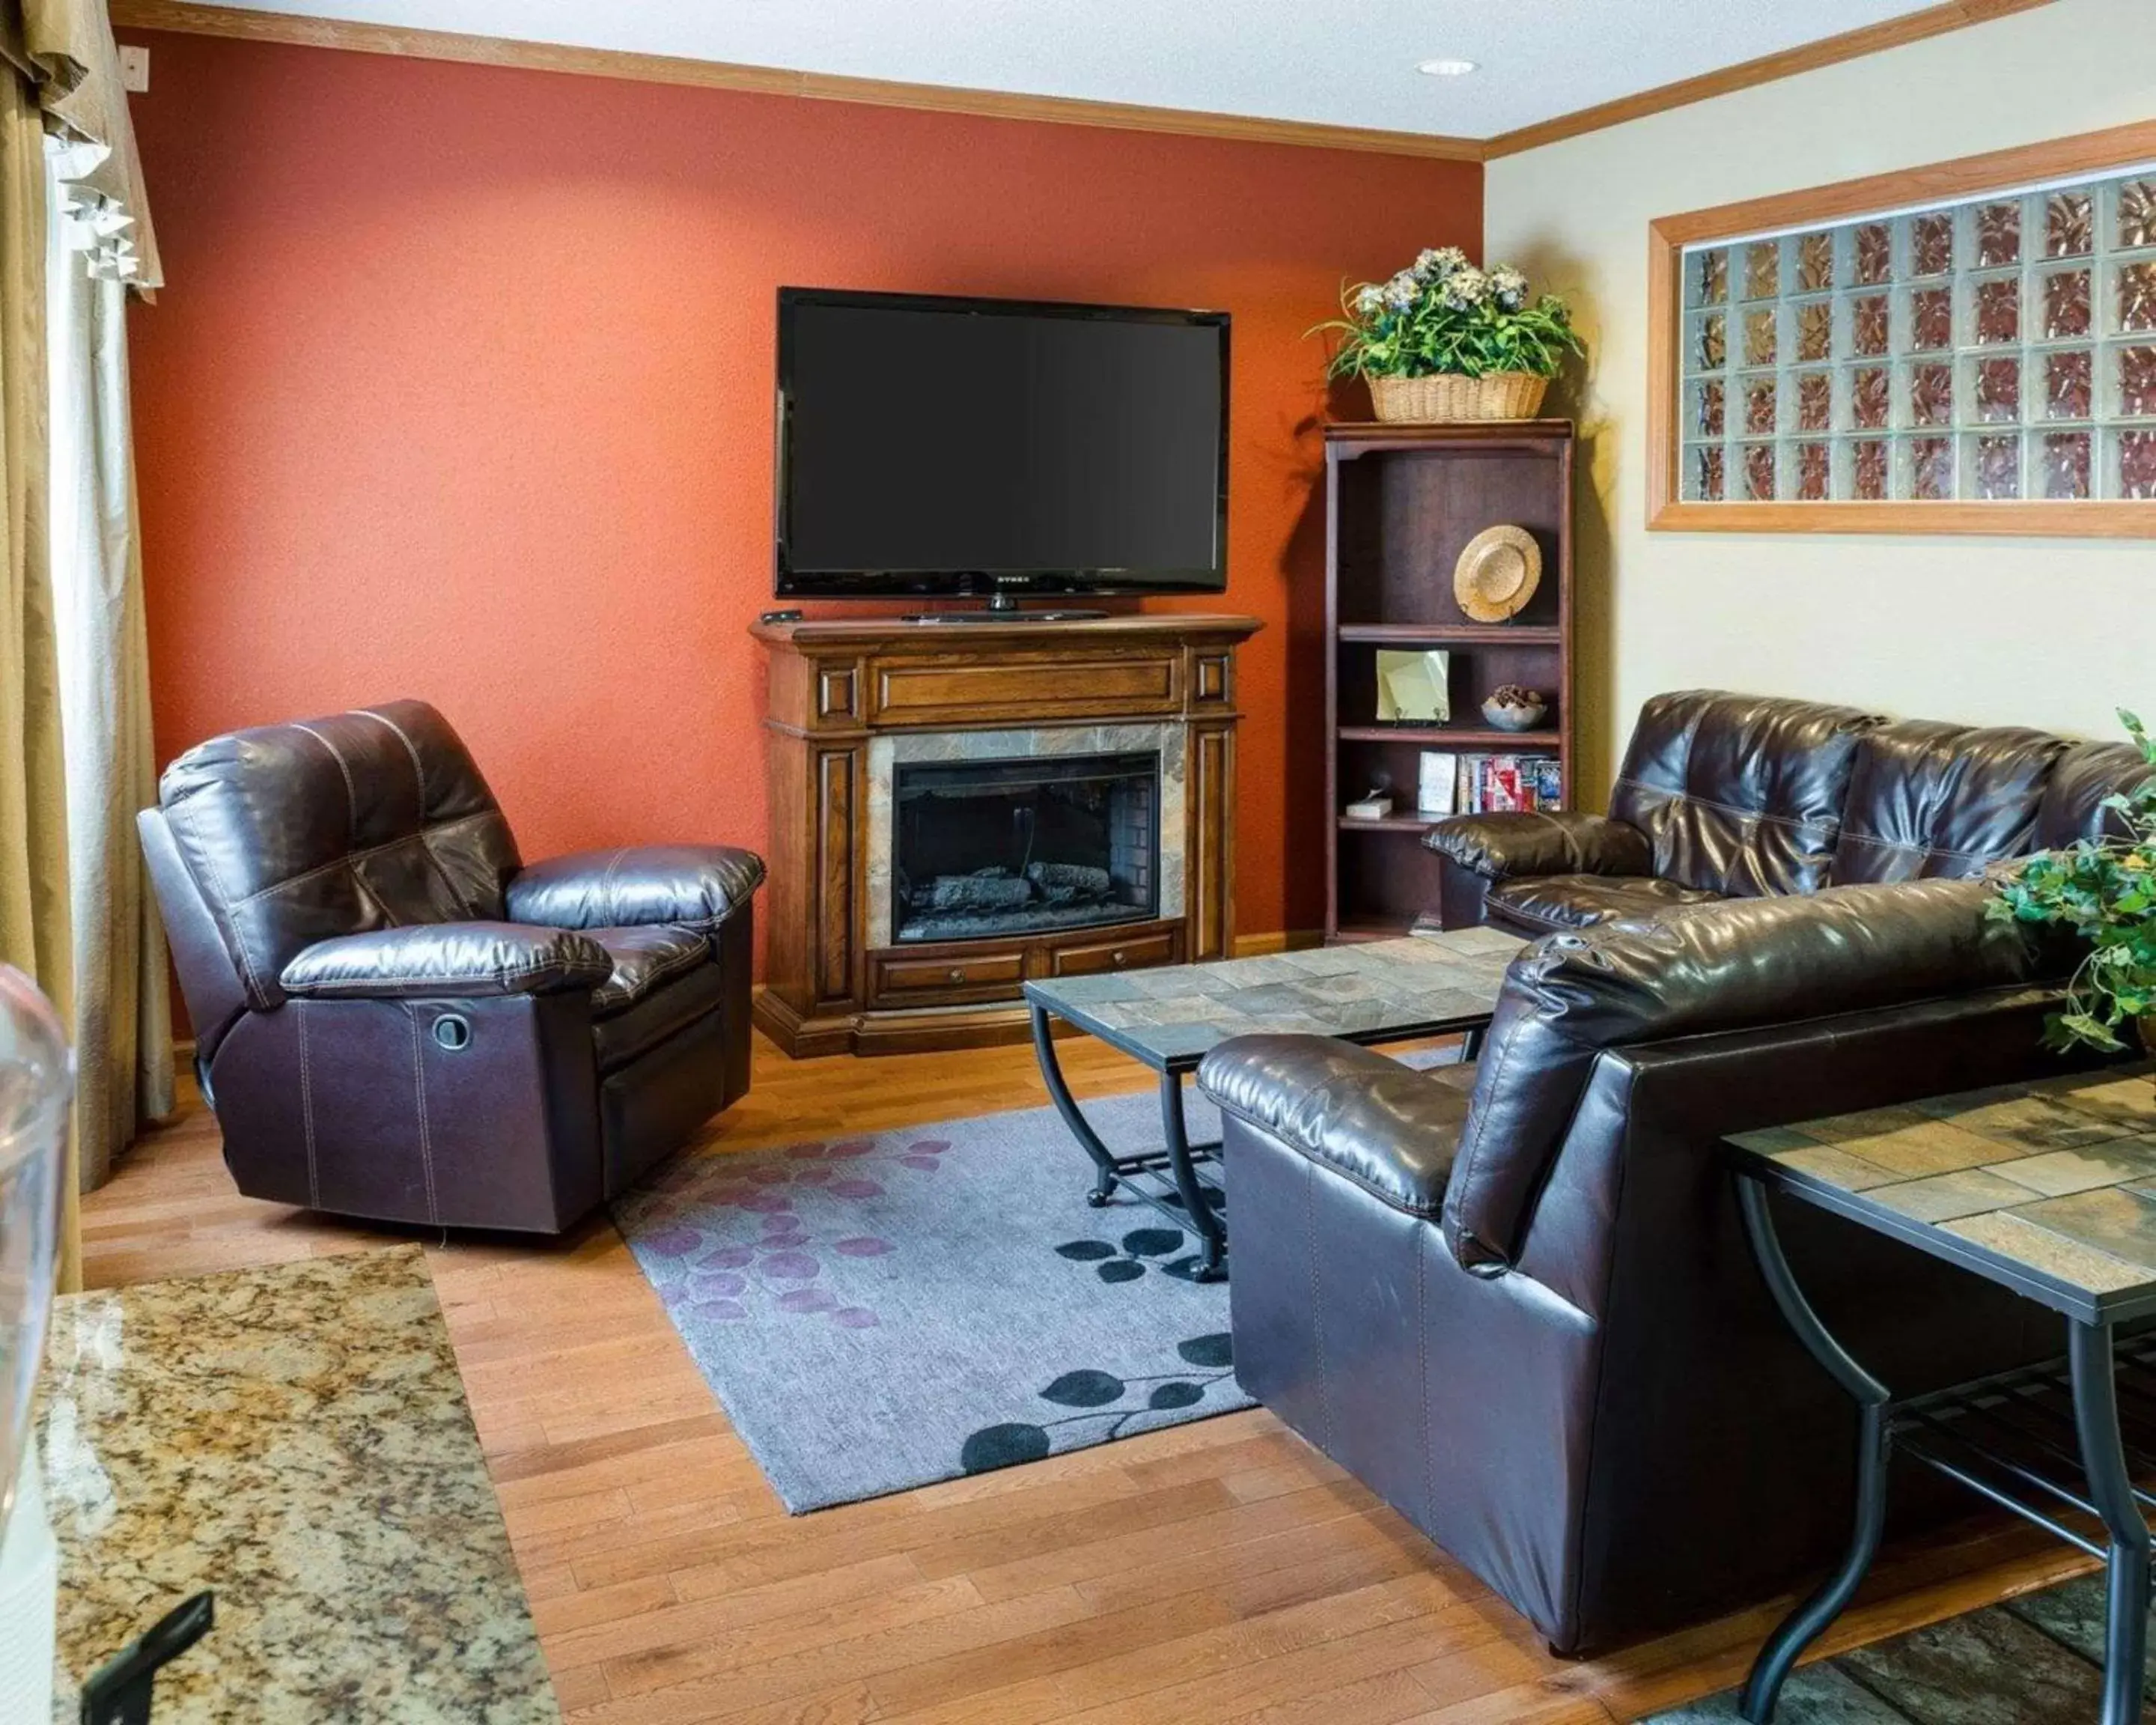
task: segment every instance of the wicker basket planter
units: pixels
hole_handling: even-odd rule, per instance
[[[1425,423],[1534,418],[1540,408],[1550,380],[1528,373],[1502,372],[1475,377],[1460,374],[1441,374],[1416,377],[1373,377],[1367,379],[1376,416],[1379,421]]]

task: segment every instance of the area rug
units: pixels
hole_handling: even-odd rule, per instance
[[[1800,1669],[1785,1685],[1775,1715],[1777,1725],[2087,1725],[2099,1717],[2105,1609],[2104,1578],[2093,1574],[1863,1647]],[[1740,1717],[1734,1692],[1656,1716],[1647,1725],[1733,1725]]]
[[[1023,1462],[1252,1405],[1233,1377],[1227,1285],[1193,1281],[1196,1237],[1126,1196],[1098,1210],[1085,1203],[1092,1168],[1053,1110],[1043,1107],[756,1153],[709,1155],[681,1162],[617,1208],[616,1220],[710,1386],[788,1510],[797,1513]],[[1085,1104],[1110,1146],[1137,1149],[1160,1142],[1157,1097],[1151,1091]],[[1194,1140],[1218,1137],[1218,1116],[1193,1090],[1187,1106]]]

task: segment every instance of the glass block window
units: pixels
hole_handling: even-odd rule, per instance
[[[1948,205],[1851,218],[1768,235],[1686,245],[1681,251],[1677,497],[1686,502],[2156,501],[2156,167],[1969,198]]]

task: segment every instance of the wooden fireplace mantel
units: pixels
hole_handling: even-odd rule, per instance
[[[751,632],[771,655],[767,730],[770,820],[766,985],[757,999],[756,1023],[791,1055],[888,1053],[977,1046],[1023,1039],[1028,1024],[1019,990],[1024,979],[1228,957],[1233,940],[1235,649],[1261,625],[1248,616],[1156,614],[1056,624],[1025,621],[921,626],[894,618],[757,624]],[[1181,915],[1112,926],[871,947],[870,747],[878,735],[1115,725],[1173,724],[1186,734],[1185,861]]]

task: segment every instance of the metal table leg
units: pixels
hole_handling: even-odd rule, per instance
[[[1178,1072],[1163,1073],[1160,1081],[1161,1109],[1171,1174],[1192,1228],[1202,1243],[1201,1262],[1193,1271],[1193,1280],[1207,1282],[1220,1278],[1225,1251],[1225,1229],[1221,1219],[1211,1204],[1207,1189],[1198,1181],[1194,1170],[1184,1114],[1182,1077]]]
[[[2113,1376],[2112,1337],[2110,1325],[2069,1322],[2069,1358],[2076,1423],[2090,1493],[2109,1536],[2106,1644],[2102,1725],[2137,1725],[2142,1716],[2150,1589],[2151,1537],[2136,1500],[2123,1451]]]
[[[1771,1719],[1780,1689],[1803,1651],[1845,1607],[1876,1557],[1883,1525],[1890,1444],[1887,1389],[1862,1368],[1826,1329],[1797,1284],[1777,1236],[1763,1184],[1740,1173],[1736,1183],[1739,1206],[1755,1258],[1777,1307],[1805,1348],[1856,1403],[1860,1415],[1855,1520],[1850,1545],[1836,1571],[1773,1632],[1756,1659],[1739,1698],[1743,1719],[1760,1725]],[[2147,1577],[2145,1529],[2140,1599],[2145,1609]],[[2109,1430],[2115,1458],[2118,1440],[2114,1408]],[[2110,1384],[2107,1353],[2103,1381],[2107,1399]],[[2123,1722],[2138,1718],[2137,1712],[2118,1716]],[[2107,1703],[2105,1725],[2114,1725]],[[2123,1459],[2117,1462],[2123,1481]],[[2118,1599],[2113,1593],[2114,1624]]]
[[[1030,1010],[1032,1034],[1043,1079],[1056,1109],[1069,1130],[1096,1165],[1096,1178],[1086,1201],[1096,1209],[1107,1205],[1116,1189],[1118,1179],[1115,1159],[1084,1117],[1070,1091],[1055,1053],[1050,1016],[1040,1005],[1033,1005]]]
[[[1226,1226],[1212,1200],[1212,1189],[1198,1178],[1196,1163],[1216,1158],[1221,1145],[1215,1140],[1194,1145],[1189,1139],[1184,1112],[1181,1074],[1173,1070],[1161,1074],[1159,1095],[1165,1147],[1118,1156],[1106,1146],[1085,1117],[1070,1091],[1055,1050],[1050,1013],[1035,1004],[1030,1012],[1033,1038],[1044,1081],[1061,1119],[1095,1165],[1096,1175],[1086,1200],[1095,1208],[1106,1206],[1120,1189],[1198,1237],[1200,1257],[1190,1271],[1194,1281],[1217,1281],[1224,1273]]]

